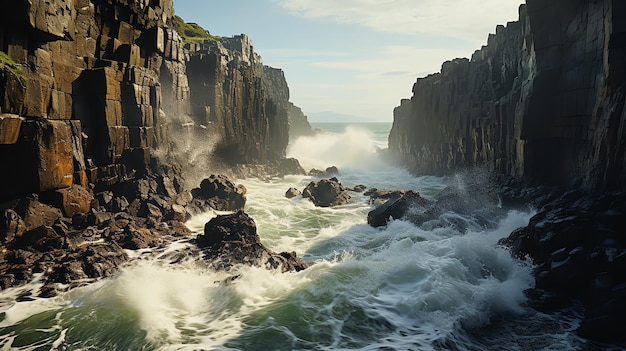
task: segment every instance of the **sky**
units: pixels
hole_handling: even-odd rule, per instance
[[[411,98],[413,84],[417,78],[440,71],[442,62],[461,57],[471,57],[474,51],[486,44],[489,33],[494,33],[497,25],[518,20],[518,9],[523,0],[174,0],[175,13],[187,22],[198,23],[214,35],[229,36],[245,33],[251,38],[255,51],[261,55],[265,65],[283,69],[290,88],[290,100],[302,109],[312,122],[328,119],[392,122],[393,110],[403,98]]]

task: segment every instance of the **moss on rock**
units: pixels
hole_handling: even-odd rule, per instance
[[[184,38],[185,42],[191,42],[209,39],[214,40],[219,40],[221,37],[212,35],[209,31],[203,28],[196,23],[186,23],[182,18],[178,16],[174,16],[173,21],[174,27],[179,34]]]

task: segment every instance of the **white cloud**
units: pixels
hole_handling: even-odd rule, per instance
[[[433,73],[439,71],[442,63],[451,59],[462,56],[468,56],[461,54],[465,51],[458,49],[448,49],[422,48],[407,46],[394,45],[394,46],[382,46],[379,51],[372,52],[370,56],[364,57],[350,57],[346,60],[322,60],[316,61],[313,65],[319,67],[349,71],[360,72],[369,77],[391,76],[398,75],[404,72],[416,77],[421,73]]]
[[[496,24],[506,24],[502,21],[518,20],[517,9],[523,0],[340,0],[273,0],[278,4],[293,14],[310,19],[329,18],[339,23],[360,25],[382,32],[409,34],[420,33],[431,33],[470,40],[486,40],[486,33],[494,32]]]
[[[351,54],[332,51],[300,50],[269,50],[263,53],[264,60],[293,62],[294,66],[282,66],[286,72],[290,87],[293,102],[300,106],[305,107],[305,111],[318,111],[329,110],[341,113],[356,115],[371,119],[390,120],[393,109],[399,104],[400,99],[410,97],[412,85],[417,78],[439,71],[443,62],[463,55],[465,51],[461,49],[436,49],[397,45],[387,45],[371,51],[369,55]],[[314,77],[301,75],[300,71],[290,71],[294,67],[307,72],[314,72]]]

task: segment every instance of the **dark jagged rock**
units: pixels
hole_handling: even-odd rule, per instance
[[[0,213],[0,237],[3,242],[12,242],[16,237],[20,237],[26,229],[26,225],[22,219],[13,209],[7,209]]]
[[[191,202],[190,207],[203,211],[210,209],[222,211],[233,211],[245,208],[246,196],[246,187],[240,184],[236,185],[229,180],[225,175],[212,175],[208,178],[202,180],[200,187],[192,190],[193,199]]]
[[[338,175],[339,173],[339,171],[337,167],[335,166],[329,166],[331,167],[327,167],[324,173],[324,176]]]
[[[368,224],[374,227],[378,227],[386,225],[390,219],[398,219],[405,218],[411,211],[415,213],[425,212],[432,204],[432,202],[421,197],[418,192],[412,191],[401,192],[397,191],[386,194],[374,195],[371,199],[377,199],[386,198],[386,202],[368,213],[367,220]]]
[[[39,201],[38,196],[35,194],[5,204],[4,208],[13,210],[19,217],[23,221],[25,230],[33,229],[45,225],[49,226],[53,225],[55,221],[62,217],[61,211],[57,208],[44,204]]]
[[[360,184],[353,187],[348,189],[348,190],[359,193],[363,193],[367,190],[367,186]]]
[[[293,253],[275,253],[263,246],[257,233],[256,225],[253,219],[241,210],[232,214],[215,217],[205,224],[204,234],[198,235],[196,242],[199,247],[203,248],[207,259],[212,260],[214,265],[220,269],[227,269],[236,264],[243,264],[259,266],[264,266],[269,269],[280,269],[284,272],[293,271],[299,271],[307,268],[310,264],[304,262]]]
[[[599,196],[591,196],[578,191],[566,191],[557,196],[545,196],[542,201],[538,202],[539,212],[529,220],[529,225],[518,229],[500,243],[510,248],[513,254],[521,258],[530,258],[537,267],[535,274],[537,288],[559,293],[562,298],[577,298],[583,301],[586,308],[585,317],[579,330],[582,335],[589,338],[612,341],[623,339],[623,335],[617,331],[626,327],[624,304],[626,300],[622,287],[626,285],[626,280],[621,272],[626,268],[626,239],[623,234],[626,223],[626,196],[622,193],[611,193]]]
[[[324,173],[324,171],[317,169],[311,169],[307,174],[310,176],[319,177],[323,175]]]
[[[93,197],[90,192],[79,185],[72,185],[70,187],[44,193],[40,197],[41,201],[62,210],[63,215],[67,217],[71,217],[79,213],[87,213],[91,208]]]
[[[390,219],[400,219],[408,221],[426,230],[432,230],[436,228],[450,227],[462,233],[471,229],[478,230],[489,228],[494,228],[498,225],[498,221],[506,215],[508,208],[503,208],[487,179],[479,180],[474,171],[454,178],[449,185],[437,194],[431,200],[422,198],[415,190],[390,191],[373,188],[366,190],[363,195],[370,197],[370,202],[377,207],[368,214],[368,223],[374,227],[386,225]],[[455,216],[447,216],[452,212]]]
[[[344,205],[348,203],[351,198],[347,189],[340,183],[336,177],[328,179],[323,179],[318,182],[313,181],[309,183],[302,193],[303,198],[309,198],[317,207],[330,207]]]
[[[44,280],[47,285],[44,295],[53,295],[54,283],[73,284],[85,279],[95,279],[108,276],[116,272],[118,267],[129,259],[124,249],[139,249],[160,247],[180,237],[190,235],[189,230],[179,221],[162,222],[160,216],[149,215],[143,218],[122,212],[116,214],[91,210],[89,213],[79,213],[70,218],[62,217],[59,210],[39,202],[35,196],[9,203],[12,207],[4,211],[4,220],[0,232],[4,234],[4,239],[1,245],[4,253],[0,258],[0,282],[2,288],[23,284],[32,279],[33,273],[44,272]],[[139,201],[153,211],[159,211],[156,206]],[[25,221],[18,213],[23,213]]]

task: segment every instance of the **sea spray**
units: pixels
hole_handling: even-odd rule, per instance
[[[226,272],[215,272],[200,257],[192,256],[173,264],[169,258],[173,253],[189,251],[193,244],[184,240],[174,243],[169,248],[137,253],[135,262],[123,268],[116,276],[70,291],[52,299],[15,302],[12,298],[20,292],[4,292],[0,345],[5,349],[29,350],[58,348],[63,349],[123,350],[134,349],[183,350],[334,350],[341,349],[376,350],[383,349],[406,350],[522,350],[526,349],[569,350],[581,345],[569,325],[525,307],[524,290],[532,286],[532,267],[511,257],[505,249],[497,246],[497,241],[518,227],[526,224],[533,212],[509,211],[493,219],[495,224],[488,228],[478,225],[472,213],[445,213],[449,218],[466,223],[464,231],[442,219],[431,228],[401,220],[391,221],[386,227],[374,228],[366,224],[366,214],[373,208],[364,194],[354,194],[351,204],[334,208],[317,208],[304,198],[287,199],[283,194],[290,186],[303,187],[315,177],[288,176],[266,182],[252,179],[239,180],[249,189],[246,210],[255,220],[262,243],[275,251],[296,251],[298,255],[316,264],[304,271],[286,274],[258,267],[236,266]],[[415,177],[402,170],[366,158],[378,155],[374,150],[369,153],[362,153],[360,162],[333,160],[340,170],[339,179],[349,186],[361,184],[382,189],[413,189],[432,199],[450,183],[447,178]],[[341,148],[351,148],[341,141],[372,143],[372,135],[360,134],[363,138],[347,139],[343,130],[324,136]],[[192,218],[186,225],[200,233],[205,222],[219,213],[210,212]]]
[[[381,161],[375,156],[380,149],[373,142],[373,136],[372,132],[366,129],[355,126],[348,126],[342,134],[337,134],[320,131],[316,134],[312,136],[301,137],[289,146],[287,152],[288,157],[294,157],[298,159],[303,167],[307,170],[314,168],[322,170],[331,165],[339,167],[354,167],[363,168],[381,166]]]

